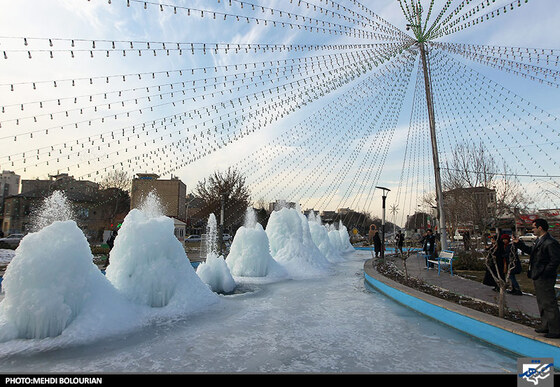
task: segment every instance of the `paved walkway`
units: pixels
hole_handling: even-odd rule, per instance
[[[497,305],[498,303],[498,293],[492,290],[492,287],[482,284],[481,282],[470,280],[455,274],[452,277],[448,271],[442,271],[439,276],[437,268],[426,270],[425,265],[425,261],[421,254],[416,255],[411,255],[407,260],[407,269],[409,276],[419,278],[429,284],[445,289],[449,290],[455,293]],[[513,311],[520,311],[531,316],[539,317],[538,307],[535,296],[525,293],[521,296],[506,294],[506,304],[509,309]],[[401,259],[388,256],[387,259],[393,259],[399,268],[403,268]],[[524,273],[519,275],[525,275]]]

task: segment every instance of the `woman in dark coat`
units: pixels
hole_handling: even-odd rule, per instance
[[[380,233],[376,230],[374,235],[373,238],[374,247],[376,259],[378,256],[378,255],[381,251],[381,244],[382,246],[381,240],[379,234]]]
[[[493,290],[498,291],[499,289],[497,284],[494,279],[494,276],[498,277],[498,273],[501,273],[498,278],[505,279],[504,268],[507,268],[507,266],[504,262],[504,245],[502,239],[491,235],[491,245],[487,247],[487,251],[493,250],[492,255],[492,260],[489,262],[490,266],[491,272],[487,269],[482,283],[488,286],[493,286]],[[496,265],[498,270],[496,272]]]

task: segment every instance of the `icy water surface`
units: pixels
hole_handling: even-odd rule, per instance
[[[223,296],[222,302],[193,317],[155,324],[127,335],[108,338],[89,345],[67,346],[39,353],[3,355],[12,343],[0,344],[0,373],[21,372],[71,372],[98,373],[173,372],[230,373],[239,372],[262,373],[445,373],[449,372],[472,373],[488,372],[497,373],[516,372],[516,359],[511,355],[414,312],[375,292],[369,290],[364,286],[363,265],[370,252],[356,252],[347,256],[348,260],[335,266],[335,272],[329,276],[308,280],[291,280],[266,284],[248,284],[243,286],[245,293]]]

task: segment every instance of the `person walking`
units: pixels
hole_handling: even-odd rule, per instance
[[[522,295],[522,292],[515,276],[521,272],[521,263],[517,254],[517,250],[514,246],[510,241],[511,238],[509,234],[503,234],[501,238],[503,242],[503,261],[505,266],[504,271],[505,276],[509,269],[510,265],[514,265],[513,266],[510,272],[509,278],[512,288],[508,293],[514,295]]]
[[[485,285],[493,287],[492,291],[499,291],[499,287],[494,278],[499,276],[499,279],[504,280],[505,278],[504,273],[503,246],[503,239],[492,234],[490,237],[491,244],[486,247],[486,251],[491,254],[491,258],[489,263],[490,269],[486,268],[485,274],[482,283]]]
[[[532,279],[534,284],[537,302],[541,319],[541,325],[535,331],[538,333],[545,333],[545,337],[550,338],[560,338],[560,312],[558,308],[556,293],[554,287],[556,280],[558,267],[560,264],[560,243],[548,233],[549,226],[547,221],[543,219],[536,219],[532,225],[534,234],[538,237],[532,247],[526,246],[516,235],[513,239],[515,247],[525,253],[530,255],[529,267],[527,275]]]
[[[107,256],[106,263],[106,267],[110,264],[110,260],[109,255],[110,257],[110,252],[112,249],[113,248],[115,239],[118,233],[118,230],[113,230],[110,237],[108,238],[107,242],[106,242],[109,247],[109,253]]]
[[[376,231],[377,231],[377,227],[373,224],[371,224],[368,233],[368,243],[371,245],[373,243],[373,239]]]
[[[436,239],[434,234],[433,236],[432,230],[428,229],[422,241],[423,243],[423,250],[425,254],[426,263],[426,267],[433,267],[433,264],[429,263],[428,260],[433,259],[435,255],[435,251]]]
[[[398,231],[400,232],[397,235],[396,240],[397,248],[401,255],[403,255],[404,233],[403,235],[402,231]]]
[[[382,245],[380,235],[379,237],[379,233],[376,229],[373,237],[373,241],[375,253],[375,257],[377,258],[379,253],[381,252]]]

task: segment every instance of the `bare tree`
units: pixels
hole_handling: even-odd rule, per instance
[[[503,318],[505,313],[506,303],[505,292],[510,283],[510,276],[516,264],[515,255],[515,249],[510,248],[508,264],[505,268],[506,272],[501,274],[499,268],[497,261],[500,257],[496,256],[496,251],[498,251],[497,245],[496,245],[489,249],[485,261],[486,267],[497,285],[499,289],[498,308],[499,317]]]
[[[195,194],[203,200],[204,206],[201,210],[201,217],[208,217],[210,213],[214,213],[217,219],[220,219],[222,204],[222,200],[225,212],[224,226],[228,227],[243,221],[243,217],[250,202],[250,194],[245,182],[245,177],[239,172],[233,169],[229,168],[223,173],[216,171],[208,178],[198,183],[195,189]]]
[[[117,188],[123,191],[131,192],[132,179],[127,172],[120,170],[115,170],[108,174],[101,180],[100,185],[101,189],[113,188]]]
[[[468,144],[470,145],[460,145],[454,149],[451,160],[445,163],[443,178],[443,183],[445,194],[445,205],[446,217],[455,230],[459,225],[471,224],[483,230],[494,221],[501,214],[513,213],[513,209],[526,208],[530,201],[523,192],[519,183],[507,164],[500,165],[493,156],[481,145]]]
[[[127,212],[130,207],[130,199],[129,192],[131,191],[132,181],[127,172],[120,170],[116,170],[104,177],[104,178],[100,183],[100,188],[104,190],[103,194],[107,197],[106,201],[113,201],[113,209],[110,216],[112,224],[115,221],[117,214]]]

